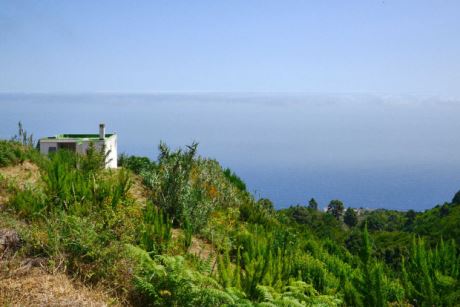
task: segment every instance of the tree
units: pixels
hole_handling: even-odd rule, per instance
[[[357,215],[354,209],[353,209],[349,207],[345,212],[344,217],[344,221],[349,227],[353,227],[357,225],[358,221]]]
[[[416,218],[417,214],[414,210],[411,209],[407,211],[405,215],[406,219],[405,226],[406,228],[411,229],[411,228],[413,225]]]
[[[339,220],[343,213],[344,209],[344,204],[339,200],[332,200],[329,204],[327,210],[327,212],[334,216],[337,220]]]
[[[368,230],[373,231],[380,231],[384,230],[386,223],[385,217],[381,214],[378,212],[372,212],[366,219]]]
[[[458,191],[455,195],[452,200],[452,203],[456,204],[460,204],[460,191]]]
[[[318,210],[318,204],[314,198],[311,198],[308,205],[308,208],[315,210]]]
[[[448,215],[450,211],[450,207],[448,203],[446,203],[440,207],[439,213],[440,217],[444,217]],[[460,198],[460,195],[459,196]]]

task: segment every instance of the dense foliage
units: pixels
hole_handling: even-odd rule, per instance
[[[455,306],[460,299],[459,267],[460,204],[448,203],[422,213],[347,208],[339,199],[331,201],[326,212],[319,211],[315,200],[311,199],[307,205],[299,205],[277,211],[269,199],[257,199],[248,192],[243,181],[231,170],[222,168],[217,161],[197,156],[197,143],[184,149],[172,150],[162,142],[159,148],[160,153],[156,162],[144,157],[123,156],[120,160],[121,170],[105,170],[103,152],[93,151],[84,157],[62,150],[49,157],[33,156],[40,166],[41,180],[34,186],[7,188],[14,193],[2,215],[9,215],[27,222],[22,234],[26,242],[24,254],[49,258],[49,266],[55,269],[61,268],[87,282],[108,285],[124,303],[142,306],[254,306]],[[33,147],[14,141],[1,141],[0,146],[0,161],[7,161],[0,166],[17,164],[34,155]],[[131,191],[135,180],[141,181],[148,192],[147,200],[136,198]],[[211,246],[206,258],[191,250],[196,239]]]
[[[0,167],[3,167],[16,164],[24,161],[26,157],[22,146],[18,143],[12,141],[0,140]]]

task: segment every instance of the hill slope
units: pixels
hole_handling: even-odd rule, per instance
[[[21,239],[20,247],[1,256],[12,266],[21,267],[21,261],[29,259],[40,266],[30,268],[30,276],[3,275],[3,290],[8,298],[19,289],[26,291],[34,277],[41,282],[43,291],[47,291],[47,281],[54,287],[60,282],[70,291],[54,291],[54,297],[45,298],[57,305],[62,297],[101,304],[112,302],[137,306],[214,306],[218,305],[271,306],[379,306],[416,304],[422,306],[454,306],[460,298],[459,281],[460,258],[455,243],[447,240],[435,246],[435,241],[442,233],[421,225],[444,222],[454,229],[456,206],[449,204],[449,212],[441,217],[439,208],[420,214],[405,213],[382,210],[361,213],[355,222],[343,223],[340,200],[331,202],[331,211],[326,213],[302,206],[276,211],[269,199],[255,199],[246,189],[244,182],[234,173],[221,167],[217,161],[196,156],[196,144],[174,151],[160,143],[160,156],[156,162],[142,157],[120,157],[122,168],[118,170],[104,170],[102,153],[90,151],[86,157],[61,150],[48,159],[36,154],[32,148],[17,143],[4,141],[0,145],[0,174],[1,214],[2,228],[16,231]],[[42,298],[34,299],[35,292],[30,292],[30,298],[24,297],[24,302],[40,304]],[[82,289],[82,297],[75,296],[71,289]],[[93,293],[89,288],[99,289]]]

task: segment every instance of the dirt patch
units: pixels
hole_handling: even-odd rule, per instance
[[[46,272],[42,269],[37,267],[23,266],[4,270],[0,275],[0,305],[11,306],[112,306],[120,305],[115,301],[111,300],[104,292],[87,288],[79,283],[71,280],[64,274],[60,273],[54,275]],[[8,262],[0,262],[0,266],[4,269],[9,266]]]
[[[189,253],[194,255],[206,261],[210,259],[212,264],[215,260],[215,254],[216,254],[211,244],[202,239],[201,239],[194,236],[193,235],[191,245],[188,251]],[[172,229],[172,239],[175,240],[179,240],[184,237],[183,236],[183,231],[180,229]]]
[[[2,210],[2,207],[7,203],[9,199],[7,195],[1,195],[3,194],[0,190],[0,210]]]
[[[142,182],[142,178],[138,175],[132,174],[131,177],[132,181],[132,185],[129,191],[130,196],[137,201],[140,205],[144,206],[147,202],[149,198],[150,193],[149,191]]]
[[[21,245],[21,241],[18,234],[15,230],[11,229],[0,229],[0,261],[7,253],[12,253],[19,249]]]

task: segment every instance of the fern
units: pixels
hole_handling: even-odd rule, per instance
[[[183,257],[179,256],[156,256],[153,258],[145,251],[138,247],[128,245],[127,248],[130,255],[136,260],[137,264],[135,283],[136,289],[143,295],[147,297],[152,304],[172,306],[212,306],[235,303],[235,292],[231,293],[227,293],[212,277],[205,275],[189,266]]]

